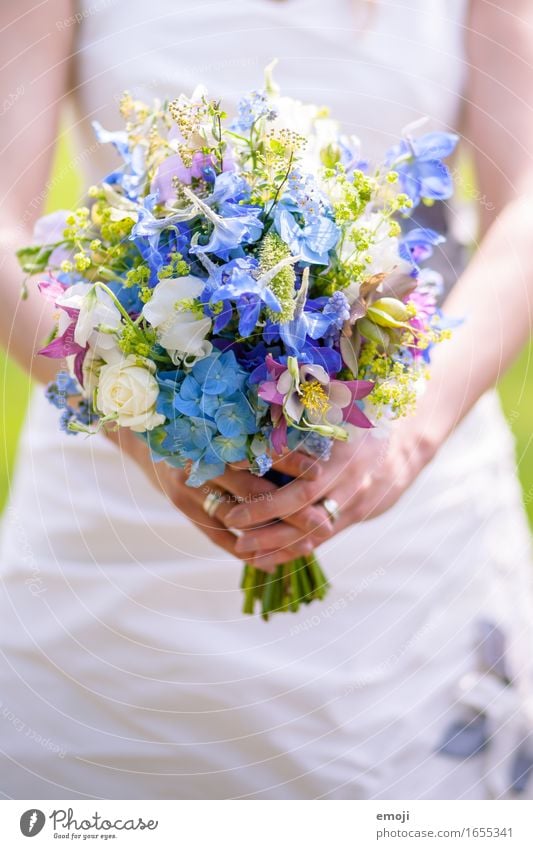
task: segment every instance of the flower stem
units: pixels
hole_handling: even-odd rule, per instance
[[[250,564],[244,565],[241,583],[243,594],[243,614],[256,614],[256,607],[264,620],[268,621],[270,615],[277,612],[297,612],[301,604],[308,604],[317,599],[322,600],[330,587],[314,553],[288,562],[277,567],[273,573],[268,574]]]

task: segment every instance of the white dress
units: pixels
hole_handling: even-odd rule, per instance
[[[37,390],[22,439],[18,468],[3,528],[0,607],[0,793],[13,798],[181,798],[331,799],[533,797],[530,765],[532,617],[529,537],[514,471],[513,444],[494,392],[485,396],[397,505],[382,517],[353,527],[324,545],[319,554],[333,586],[327,601],[268,622],[240,615],[239,563],[211,544],[146,481],[141,472],[103,439],[65,436],[58,430],[56,413]],[[125,87],[146,97],[174,95],[202,81],[233,104],[238,93],[261,84],[262,68],[278,55],[278,78],[288,93],[330,105],[347,130],[359,133],[368,151],[380,153],[409,121],[427,113],[435,126],[455,126],[463,82],[463,0],[381,0],[366,20],[359,4],[348,0],[216,0],[131,2],[83,7],[77,56],[76,120],[81,141],[77,161],[86,165],[93,180],[105,173],[104,155],[90,141],[89,119],[97,118],[108,127],[119,126],[115,101]]]

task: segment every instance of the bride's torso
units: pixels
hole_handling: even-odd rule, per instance
[[[104,151],[95,151],[90,123],[95,117],[108,128],[119,126],[117,102],[125,88],[144,99],[173,97],[182,92],[190,93],[200,81],[214,97],[222,97],[230,113],[243,92],[261,86],[264,67],[275,57],[279,59],[276,76],[286,94],[328,106],[345,131],[358,134],[371,158],[377,157],[394,141],[405,124],[426,115],[434,127],[457,127],[464,76],[463,24],[468,0],[322,0],[158,0],[150,4],[140,0],[128,2],[82,0],[79,11],[82,18],[76,52],[76,105],[86,164],[93,180],[99,178],[107,164]]]

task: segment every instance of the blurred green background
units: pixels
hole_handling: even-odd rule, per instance
[[[500,383],[500,391],[505,411],[516,438],[517,446],[517,465],[524,494],[524,501],[533,526],[533,437],[531,425],[533,418],[533,382],[531,378],[533,371],[533,346],[529,346]],[[5,503],[8,494],[10,478],[16,454],[17,442],[31,388],[27,377],[0,352],[0,421],[1,425],[0,492],[0,510]],[[49,184],[46,206],[48,211],[77,205],[82,195],[82,182],[79,174],[71,165],[73,158],[68,139],[64,138],[58,147],[54,169]]]

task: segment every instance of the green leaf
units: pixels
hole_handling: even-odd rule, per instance
[[[38,246],[30,246],[19,249],[16,253],[16,255],[23,271],[28,274],[32,275],[44,271],[55,246]]]

